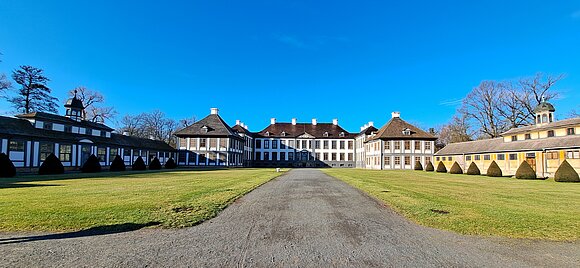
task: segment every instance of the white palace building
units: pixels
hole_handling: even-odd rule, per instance
[[[250,132],[245,124],[238,120],[232,128],[220,117],[218,108],[212,108],[210,115],[176,133],[179,153],[178,164],[182,166],[287,167],[324,167],[386,169],[413,169],[416,161],[424,165],[433,158],[435,136],[420,129],[402,120],[398,112],[394,112],[390,121],[378,130],[371,121],[361,128],[359,133],[351,133],[341,128],[336,118],[330,123],[318,122],[316,118],[307,123],[299,122],[295,118],[288,122],[279,122],[273,117],[268,126],[259,132]]]

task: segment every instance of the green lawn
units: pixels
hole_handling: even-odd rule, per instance
[[[556,240],[580,240],[580,183],[557,183],[552,180],[542,181],[533,181],[504,178],[493,178],[482,176],[456,175],[417,171],[384,171],[353,169],[324,169],[326,173],[342,180],[353,186],[358,188],[383,201],[395,210],[415,222],[427,226],[449,230],[464,234],[488,236],[499,236]],[[432,212],[437,210],[445,212]]]
[[[100,226],[111,226],[127,224],[144,224],[155,222],[164,227],[180,227],[191,226],[214,216],[237,198],[281,174],[272,169],[225,169],[213,170],[146,172],[103,173],[91,175],[79,174],[69,174],[58,176],[29,176],[17,178],[0,178],[0,231],[62,231],[77,230]]]

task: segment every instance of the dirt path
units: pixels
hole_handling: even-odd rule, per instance
[[[482,238],[465,236],[415,225],[377,202],[342,182],[326,175],[319,170],[295,170],[264,185],[235,202],[217,217],[198,226],[174,230],[145,229],[129,232],[106,234],[77,233],[72,235],[45,235],[34,237],[29,235],[0,234],[0,267],[93,267],[97,266],[116,267],[208,267],[270,267],[274,266],[311,267],[345,266],[390,267],[527,267],[535,266],[574,267],[580,266],[580,243],[563,243],[523,240]]]

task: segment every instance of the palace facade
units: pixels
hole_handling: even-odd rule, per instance
[[[535,171],[538,177],[552,177],[557,169],[565,159],[580,173],[580,117],[556,121],[554,115],[555,109],[553,105],[544,101],[535,108],[536,117],[534,125],[510,129],[497,138],[449,144],[435,154],[435,163],[443,162],[448,170],[455,161],[465,170],[473,161],[478,167],[483,175],[493,160],[498,164],[504,175],[514,175],[521,163],[526,160]]]
[[[218,109],[212,108],[208,116],[176,133],[179,153],[178,164],[185,166],[283,167],[321,167],[387,169],[413,169],[417,160],[424,165],[433,158],[435,136],[420,129],[402,120],[398,112],[394,112],[390,121],[380,129],[374,128],[372,121],[362,127],[359,133],[351,133],[341,127],[335,118],[331,123],[319,122],[316,118],[307,123],[299,122],[295,118],[288,122],[279,122],[274,118],[270,119],[270,124],[262,130],[254,133],[249,131],[246,125],[237,119],[235,126],[231,127],[220,117]]]
[[[65,116],[41,112],[22,114],[11,117],[0,116],[0,152],[7,154],[19,171],[32,172],[39,168],[48,155],[53,154],[58,157],[66,170],[78,170],[85,162],[92,153],[99,158],[102,166],[108,166],[118,154],[129,167],[140,155],[147,165],[156,156],[163,164],[168,159],[176,156],[176,150],[164,142],[139,138],[113,133],[113,129],[103,124],[84,120],[84,108],[82,102],[74,96],[65,103],[66,112]]]

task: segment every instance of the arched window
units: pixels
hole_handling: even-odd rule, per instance
[[[542,123],[547,123],[548,121],[547,115],[545,114],[543,114],[542,117]]]

